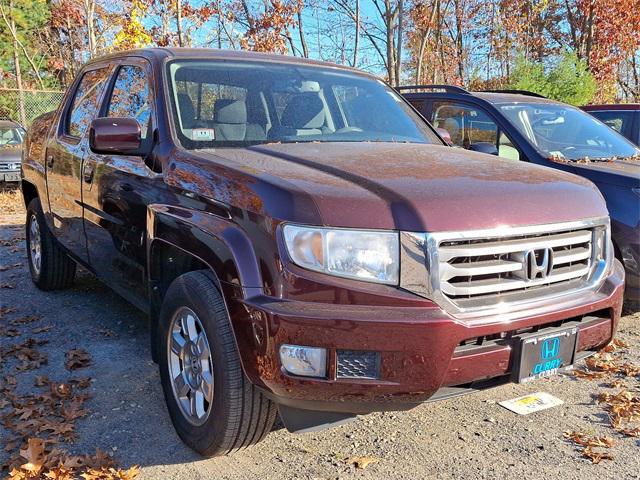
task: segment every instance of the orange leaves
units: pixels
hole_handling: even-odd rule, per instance
[[[126,470],[118,469],[110,456],[98,449],[94,455],[69,455],[66,451],[55,447],[61,442],[74,442],[77,438],[75,421],[90,414],[85,404],[90,395],[83,391],[91,385],[90,377],[72,378],[60,382],[51,380],[45,375],[36,375],[32,385],[39,388],[35,393],[22,395],[17,394],[18,379],[12,375],[4,375],[0,381],[0,423],[9,434],[4,439],[3,449],[13,455],[1,468],[8,467],[8,478],[16,480],[46,479],[63,480],[80,478],[102,480],[119,479],[130,480],[136,478],[139,473],[138,466]],[[0,361],[11,357],[19,361],[14,370],[18,372],[39,367],[47,361],[47,355],[37,347],[47,344],[47,340],[37,340],[30,338],[20,343],[0,346]],[[65,365],[70,371],[88,366],[92,359],[86,350],[77,348],[67,352]],[[25,327],[39,320],[40,316],[30,315],[9,321],[18,336],[22,334],[16,327]],[[51,326],[32,328],[33,333],[46,333]],[[0,317],[16,310],[8,307],[1,307]],[[13,332],[3,329],[1,333],[6,335]],[[5,369],[7,363],[0,363],[0,368]]]
[[[640,427],[634,427],[632,424],[640,421],[640,395],[635,395],[631,392],[623,390],[615,394],[605,393],[601,393],[598,397],[597,401],[602,405],[609,414],[609,419],[612,427],[617,431],[625,435],[635,437],[640,436]]]
[[[256,15],[252,15],[247,12],[249,27],[240,42],[243,49],[264,52],[287,53],[286,34],[295,23],[295,16],[303,5],[297,0],[269,0],[265,2],[264,11]]]
[[[589,458],[593,464],[597,464],[604,460],[613,460],[613,455],[607,452],[604,452],[600,450],[594,450],[594,448],[610,448],[614,446],[614,442],[613,438],[607,436],[603,437],[587,437],[585,433],[573,431],[566,431],[563,435],[565,439],[570,440],[583,448],[580,451],[584,457]]]
[[[607,452],[597,451],[593,450],[592,446],[586,446],[582,451],[583,456],[590,459],[593,464],[597,464],[604,460],[613,460],[613,455]]]
[[[608,413],[610,424],[613,429],[622,435],[632,437],[640,437],[640,427],[634,424],[640,421],[640,396],[627,390],[623,378],[616,378],[607,385],[611,388],[623,388],[619,392],[615,393],[604,392],[599,394],[597,401]],[[617,357],[621,350],[629,346],[619,340],[613,340],[601,353],[589,358],[585,361],[587,369],[574,371],[574,376],[581,378],[593,379],[616,375],[625,378],[640,376],[640,367],[627,362],[622,361]],[[603,460],[612,460],[613,456],[609,453],[593,449],[600,448],[611,448],[615,441],[610,437],[593,437],[589,438],[583,433],[568,431],[564,433],[564,438],[572,441],[582,447],[581,452],[584,457],[589,458],[595,465]]]
[[[43,467],[45,458],[44,453],[44,440],[37,438],[30,438],[28,441],[28,445],[26,449],[20,449],[20,455],[28,461],[19,467],[21,470],[25,470],[30,474],[35,476],[39,474]]]
[[[614,446],[614,442],[613,438],[609,437],[588,437],[585,433],[574,431],[565,431],[563,435],[565,439],[570,440],[579,445],[587,447],[595,447],[610,448]]]
[[[9,478],[15,480],[22,480],[40,478],[56,480],[63,480],[81,478],[88,480],[134,480],[139,474],[139,468],[134,466],[127,470],[115,468],[113,459],[98,449],[95,455],[68,455],[65,451],[54,449],[48,452],[45,449],[45,442],[39,438],[29,438],[27,448],[20,450],[21,457],[28,461],[12,469],[9,474]]]

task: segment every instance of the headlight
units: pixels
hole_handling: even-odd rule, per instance
[[[337,276],[393,285],[398,284],[399,270],[399,238],[397,232],[365,230],[333,229],[284,225],[284,238],[288,253],[294,263],[305,268]]]

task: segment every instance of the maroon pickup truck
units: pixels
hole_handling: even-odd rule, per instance
[[[29,263],[34,283],[44,291],[69,286],[79,263],[150,316],[151,353],[159,365],[167,406],[176,430],[186,443],[204,455],[226,454],[259,441],[271,430],[277,411],[287,429],[298,432],[336,424],[367,412],[408,409],[428,400],[442,399],[510,381],[524,382],[563,371],[611,341],[621,312],[624,272],[612,251],[608,214],[602,197],[591,182],[570,174],[448,147],[408,104],[379,78],[351,69],[296,58],[214,50],[150,49],[120,53],[92,61],[82,69],[57,111],[38,118],[29,130],[24,149],[22,189],[28,210],[26,226]]]

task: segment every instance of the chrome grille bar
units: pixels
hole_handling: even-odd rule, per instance
[[[486,230],[427,233],[401,232],[401,288],[435,301],[441,306],[463,319],[480,310],[487,316],[495,312],[503,313],[511,308],[520,308],[532,301],[555,298],[599,285],[613,260],[609,221],[606,217],[564,223],[516,227],[502,227]],[[545,267],[545,256],[548,261]]]
[[[490,255],[496,255],[508,253],[519,252],[530,249],[550,248],[584,243],[590,242],[592,233],[589,229],[580,231],[570,232],[540,237],[527,238],[481,243],[458,244],[450,246],[440,247],[439,252],[440,261],[447,261],[457,257],[464,257]]]

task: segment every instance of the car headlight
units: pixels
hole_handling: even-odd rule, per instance
[[[286,247],[289,255],[293,262],[301,267],[337,276],[379,283],[397,285],[399,276],[399,237],[397,232],[368,230],[336,229],[290,225],[285,225],[283,230]]]

